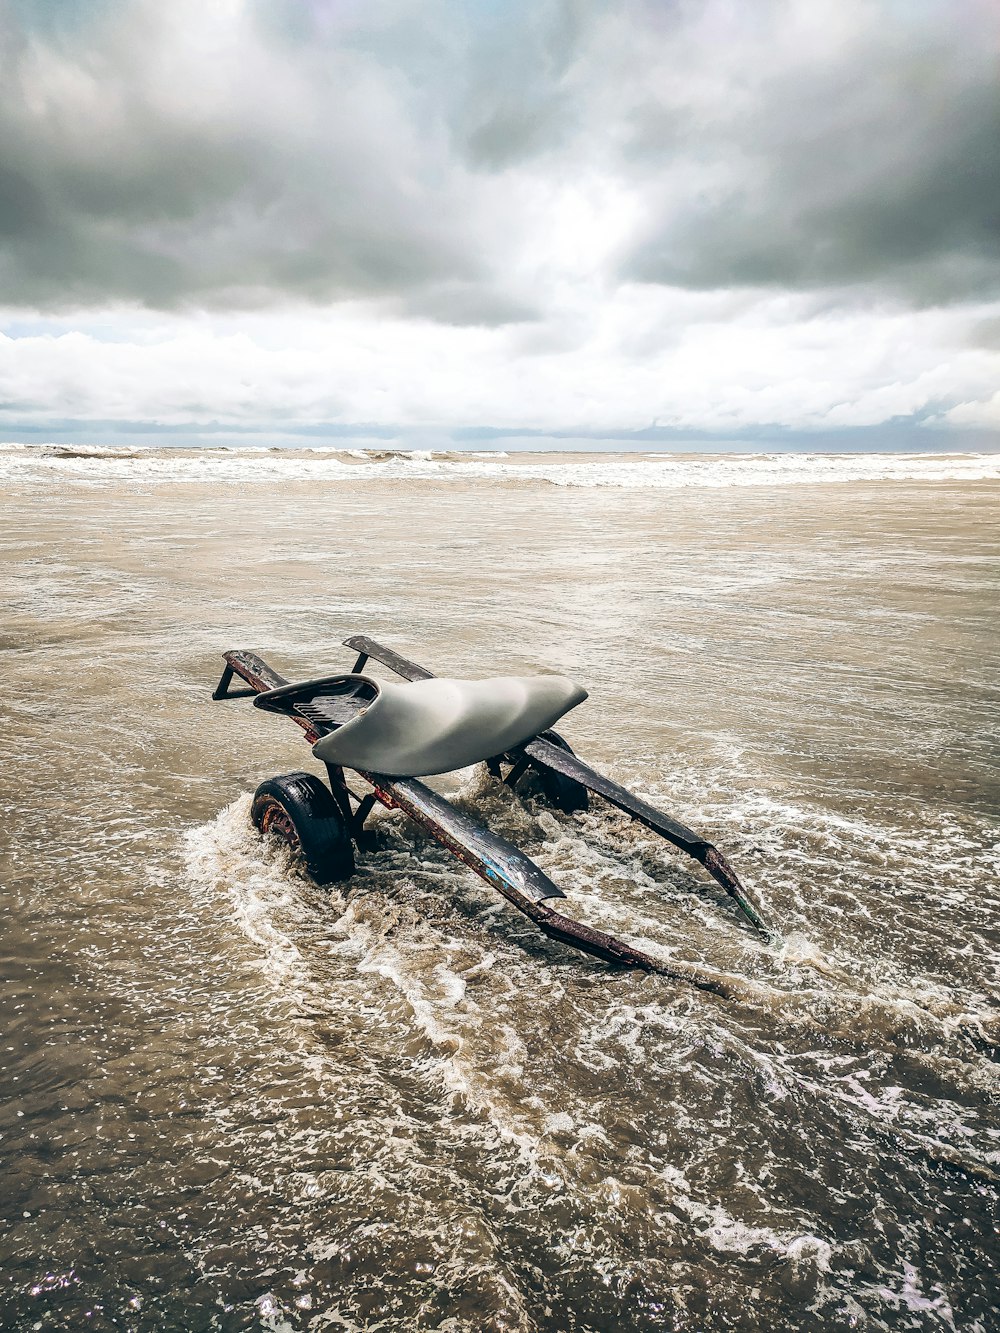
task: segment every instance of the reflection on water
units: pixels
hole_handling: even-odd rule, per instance
[[[588,1330],[823,1329],[991,1329],[1000,1309],[989,1278],[1000,1162],[996,1117],[998,1020],[996,482],[951,479],[736,488],[568,488],[502,474],[461,479],[397,473],[246,483],[182,469],[153,481],[127,461],[87,484],[30,469],[7,482],[4,532],[3,895],[0,1324],[3,1328]],[[578,751],[719,843],[783,929],[777,946],[761,944],[698,867],[603,805],[567,817],[470,769],[437,784],[540,862],[580,918],[728,979],[727,1001],[660,978],[618,973],[552,943],[396,813],[376,818],[377,842],[348,884],[319,891],[249,827],[249,794],[262,776],[314,765],[296,730],[241,703],[210,703],[225,647],[255,647],[289,677],[351,666],[341,638],[365,630],[442,672],[474,675],[558,668],[592,691],[564,728]]]

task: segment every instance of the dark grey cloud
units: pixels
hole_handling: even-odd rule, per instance
[[[628,277],[696,288],[747,286],[794,288],[858,286],[928,304],[994,295],[1000,287],[1000,10],[961,2],[936,5],[843,7],[860,21],[852,40],[833,42],[828,55],[797,60],[779,49],[772,70],[753,69],[748,80],[710,107],[649,100],[634,110],[625,148],[634,172],[647,180],[662,170],[663,183],[650,191],[647,220],[623,268]],[[772,7],[772,33],[777,40],[793,5]]]
[[[267,31],[247,13],[221,24],[215,37],[198,8],[130,4],[55,23],[28,22],[22,5],[3,10],[0,94],[0,303],[62,308],[124,301],[165,309],[188,305],[240,308],[298,299],[320,303],[349,297],[404,298],[413,310],[461,307],[463,322],[503,322],[507,306],[523,317],[523,304],[497,297],[493,255],[483,249],[478,200],[449,159],[448,134],[426,115],[409,76],[379,65],[336,32],[317,44],[292,31]]]
[[[404,315],[430,319],[443,324],[458,326],[495,326],[533,322],[538,319],[538,311],[526,302],[517,300],[498,289],[492,291],[484,285],[455,282],[442,282],[422,289],[396,303],[394,309]]]
[[[449,127],[458,152],[473,168],[496,171],[528,161],[572,141],[585,111],[568,75],[593,31],[590,7],[580,4],[540,4],[499,6],[473,32],[463,64],[466,74],[448,112]]]
[[[988,0],[765,0],[748,8],[714,1],[509,0],[508,4],[246,0],[245,4],[198,6],[191,0],[0,0],[0,305],[55,309],[135,303],[156,309],[239,309],[362,298],[384,301],[388,310],[458,325],[515,323],[537,317],[550,299],[543,270],[559,249],[546,241],[546,201],[578,180],[599,180],[630,199],[639,222],[605,272],[578,278],[684,287],[849,290],[926,304],[989,296],[1000,288],[1000,82],[995,71],[1000,19]]]

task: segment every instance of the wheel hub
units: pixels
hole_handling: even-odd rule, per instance
[[[268,806],[263,815],[261,822],[261,831],[265,836],[271,834],[281,839],[294,851],[301,851],[300,840],[290,817],[277,803]]]

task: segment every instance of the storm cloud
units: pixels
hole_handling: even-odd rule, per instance
[[[481,285],[488,307],[503,307],[490,282],[489,227],[449,150],[439,115],[423,112],[408,79],[327,30],[319,40],[238,6],[81,6],[76,21],[38,27],[22,21],[26,9],[8,5],[4,17],[4,68],[0,94],[0,291],[6,304],[72,308],[122,299],[165,310],[182,305],[252,308],[289,297],[324,302],[360,296],[406,296],[444,284],[456,309]]]
[[[115,416],[169,421],[332,420],[631,429],[853,428],[900,420],[989,427],[999,423],[997,326],[1000,319],[1000,11],[986,0],[771,0],[745,7],[723,0],[511,0],[508,4],[339,0],[173,0],[0,0],[0,328],[0,422]]]
[[[996,293],[1000,280],[1000,79],[997,65],[1000,12],[962,3],[951,6],[845,6],[856,26],[797,24],[791,7],[774,8],[735,49],[742,70],[733,69],[733,49],[725,47],[733,95],[710,97],[688,87],[678,103],[654,97],[638,109],[628,150],[641,176],[662,167],[666,182],[653,195],[650,220],[626,267],[641,280],[701,287],[741,285],[802,288],[858,285],[890,292],[923,304]]]
[[[412,306],[428,290],[431,315],[489,322],[525,316],[525,300],[498,293],[518,242],[530,251],[532,218],[523,196],[555,174],[597,170],[633,196],[641,219],[612,276],[695,287],[880,284],[921,301],[942,301],[995,286],[1000,266],[1000,82],[996,75],[997,21],[986,5],[767,4],[740,9],[724,5],[437,7],[309,5],[14,4],[3,9],[3,79],[0,85],[0,288],[7,303],[70,305],[120,298],[162,308],[183,304],[260,305],[284,295],[322,302],[360,295],[399,295]],[[503,176],[518,176],[510,193],[498,187]]]

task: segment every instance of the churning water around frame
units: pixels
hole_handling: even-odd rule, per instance
[[[753,459],[372,459],[351,455],[11,450],[2,453],[3,750],[0,1326],[6,1329],[589,1331],[620,1330],[989,1330],[997,1328],[998,1072],[998,480],[997,459]],[[365,631],[445,675],[562,672],[592,695],[561,728],[581,755],[711,838],[727,853],[782,932],[776,945],[759,942],[700,868],[596,800],[587,814],[554,813],[529,786],[514,795],[472,768],[434,783],[539,861],[579,918],[724,979],[728,998],[596,963],[549,940],[395,812],[375,818],[377,842],[348,884],[321,891],[249,826],[250,793],[266,775],[316,767],[296,728],[243,702],[211,703],[225,648],[253,647],[290,679],[351,668],[343,637]]]

